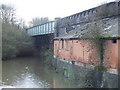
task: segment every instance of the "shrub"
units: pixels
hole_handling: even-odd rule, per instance
[[[33,43],[31,38],[26,34],[25,30],[19,29],[18,29],[17,25],[15,25],[8,23],[3,22],[2,25],[2,59],[7,59],[9,58],[16,57],[16,56],[24,53],[25,55],[25,51],[27,53],[29,52],[33,52]]]

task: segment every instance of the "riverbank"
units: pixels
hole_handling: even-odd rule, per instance
[[[50,50],[43,50],[40,55],[42,56],[44,61],[46,65],[51,66],[50,68],[54,69],[55,72],[61,75],[67,79],[71,82],[75,83],[77,87],[84,88],[118,88],[120,86],[119,83],[119,78],[120,78],[117,73],[117,72],[113,70],[111,71],[108,69],[104,67],[95,66],[91,65],[89,65],[82,63],[78,62],[74,62],[71,60],[62,59],[55,57],[53,59],[53,52]]]
[[[65,60],[62,60],[58,58],[55,58],[54,60],[54,64],[56,72],[60,73],[62,75],[68,79],[72,82],[74,82],[78,87],[85,88],[120,88],[119,81],[120,76],[116,74],[108,73],[107,71],[103,71],[94,69],[92,69],[89,67],[85,66],[81,66],[75,65],[75,61],[74,63],[69,63]]]

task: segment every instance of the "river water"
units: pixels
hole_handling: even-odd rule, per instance
[[[8,88],[6,87],[22,88],[75,88],[76,86],[64,77],[60,75],[59,74],[54,72],[51,68],[46,65],[42,63],[40,58],[35,58],[32,57],[28,58],[20,58],[16,59],[8,60],[2,62],[2,83],[3,83],[1,87]]]

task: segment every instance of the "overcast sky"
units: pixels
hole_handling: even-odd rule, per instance
[[[17,17],[22,18],[26,21],[30,21],[33,17],[49,17],[50,19],[54,19],[56,17],[63,17],[67,16],[83,11],[99,5],[102,4],[100,3],[115,1],[113,0],[0,0],[3,3],[11,4],[15,5],[17,16]]]

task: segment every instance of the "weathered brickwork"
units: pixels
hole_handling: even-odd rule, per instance
[[[91,45],[93,44],[89,41],[77,40],[68,40],[68,42],[66,42],[66,40],[55,40],[54,43],[54,56],[59,57],[63,59],[73,60],[76,61],[80,61],[80,62],[89,64],[93,65],[98,64],[99,60],[99,55],[94,45]],[[113,41],[113,40],[105,40],[105,47],[104,47],[105,49],[104,54],[105,52],[104,57],[104,63],[105,67],[114,68],[118,68],[118,61],[120,61],[118,49],[118,45],[120,45],[117,43],[120,43],[120,40],[116,40],[115,44]],[[62,42],[64,42],[63,44],[62,46]],[[68,43],[68,46],[66,46],[67,44]]]

